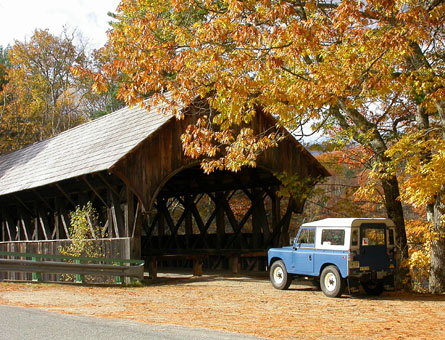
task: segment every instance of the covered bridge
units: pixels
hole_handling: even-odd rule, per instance
[[[258,267],[261,262],[251,258],[263,255],[268,248],[289,242],[288,230],[291,214],[302,212],[304,200],[290,199],[285,205],[277,194],[281,184],[274,174],[285,171],[289,174],[298,174],[300,178],[328,176],[328,172],[290,135],[276,147],[263,153],[257,163],[257,168],[246,168],[239,172],[217,171],[209,175],[203,174],[198,162],[183,156],[180,136],[189,124],[198,120],[198,109],[193,105],[184,109],[185,119],[178,121],[171,115],[161,115],[155,107],[149,112],[140,108],[125,108],[62,133],[52,138],[0,157],[0,251],[14,251],[33,253],[58,254],[58,247],[70,241],[69,212],[91,201],[98,214],[104,245],[108,256],[129,258],[164,259],[168,256],[185,259],[202,258],[208,266],[229,266],[229,257],[243,258],[243,267]],[[260,112],[252,126],[257,133],[275,125],[274,118]]]

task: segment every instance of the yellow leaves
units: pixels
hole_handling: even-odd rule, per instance
[[[279,136],[274,133],[263,136],[256,136],[252,128],[242,128],[235,137],[235,132],[231,130],[214,131],[207,123],[207,117],[199,120],[196,125],[190,125],[181,137],[184,152],[186,156],[196,159],[203,157],[201,164],[202,169],[208,174],[218,169],[225,169],[236,172],[241,170],[243,166],[256,167],[256,160],[260,153],[272,147],[276,147]]]
[[[430,203],[434,203],[436,195],[440,193],[445,183],[445,142],[440,134],[433,130],[429,131],[420,131],[406,135],[389,149],[386,154],[393,159],[393,163],[396,168],[402,169],[399,175],[401,186],[401,197],[403,201],[416,207],[421,207]]]
[[[302,178],[298,177],[298,175],[293,175],[286,172],[280,173],[274,173],[275,177],[283,184],[278,192],[279,196],[288,198],[292,197],[298,200],[304,201],[310,194],[313,189],[314,184],[319,182],[323,179],[309,176]]]
[[[409,259],[408,264],[410,268],[410,272],[412,279],[414,290],[422,292],[426,291],[427,287],[426,283],[428,282],[431,259],[431,242],[432,238],[431,231],[431,224],[420,219],[418,220],[406,220],[406,227],[407,239],[409,246]]]
[[[254,165],[257,153],[273,145],[274,136],[267,140],[241,129],[253,119],[257,106],[278,117],[283,126],[290,127],[303,119],[319,116],[328,107],[336,104],[339,97],[343,97],[350,107],[366,113],[370,103],[388,102],[367,118],[387,127],[404,113],[385,112],[395,95],[399,95],[409,102],[413,92],[432,103],[443,97],[443,77],[436,66],[433,72],[419,72],[409,75],[406,59],[412,56],[412,41],[433,48],[438,40],[431,35],[439,21],[436,9],[429,15],[421,2],[404,0],[342,1],[337,8],[320,8],[318,1],[307,1],[302,9],[291,3],[266,0],[187,1],[181,0],[164,1],[158,0],[130,1],[124,0],[116,13],[118,20],[110,34],[109,46],[117,58],[108,68],[107,75],[124,74],[126,80],[118,94],[129,104],[138,104],[150,94],[168,90],[183,103],[190,103],[198,97],[206,98],[214,112],[207,123],[188,129],[183,141],[185,152],[193,158],[211,157],[203,166],[209,170],[221,167],[236,169],[243,165]],[[96,89],[103,89],[104,80],[98,78]],[[365,131],[359,131],[364,140],[372,136]],[[433,65],[441,65],[438,59],[438,53]],[[406,169],[417,169],[414,162]],[[433,113],[431,104],[428,108]]]

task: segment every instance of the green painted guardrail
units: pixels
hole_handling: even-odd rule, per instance
[[[143,280],[143,273],[144,261],[131,259],[119,259],[96,257],[79,257],[59,255],[39,254],[12,252],[0,252],[0,257],[7,257],[22,258],[26,259],[30,258],[31,260],[4,259],[0,259],[0,271],[8,271],[12,272],[17,271],[32,272],[32,280],[38,282],[42,281],[41,272],[51,273],[76,274],[75,282],[80,283],[84,283],[84,275],[112,275],[116,273],[116,283],[121,284],[125,276],[137,277]],[[72,261],[70,262],[42,261],[42,259]],[[91,264],[91,262],[100,262],[109,264]],[[124,266],[124,264],[130,264],[130,266]]]

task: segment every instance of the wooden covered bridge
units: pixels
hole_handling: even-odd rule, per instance
[[[291,215],[302,211],[304,200],[283,200],[276,195],[281,184],[274,174],[286,171],[290,174],[298,174],[301,178],[327,176],[327,171],[290,135],[276,148],[268,150],[258,159],[257,168],[246,168],[239,172],[217,171],[209,175],[203,174],[198,162],[183,156],[180,136],[189,124],[198,120],[197,108],[193,105],[184,109],[185,119],[178,121],[171,115],[161,115],[155,107],[149,112],[139,108],[126,108],[66,131],[52,138],[0,157],[0,251],[9,251],[50,254],[58,254],[60,245],[70,242],[69,212],[91,201],[99,216],[98,222],[105,240],[101,240],[109,256],[149,260],[152,272],[156,272],[156,260],[180,260],[183,265],[194,259],[198,273],[200,263],[216,268],[231,266],[235,271],[240,265],[244,268],[259,268],[264,265],[264,254],[269,247],[287,243],[289,239],[288,231]],[[253,124],[254,131],[261,132],[275,125],[273,118],[260,113]]]

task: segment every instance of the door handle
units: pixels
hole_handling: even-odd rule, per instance
[[[312,255],[309,255],[309,261],[312,261]]]

